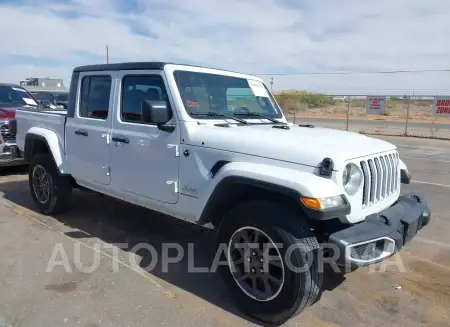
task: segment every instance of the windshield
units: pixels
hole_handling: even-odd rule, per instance
[[[264,84],[256,80],[248,80],[244,78],[233,77],[215,74],[204,73],[185,71],[175,71],[174,76],[186,110],[189,115],[193,116],[197,119],[211,119],[211,116],[198,116],[199,113],[215,112],[224,114],[233,115],[235,110],[243,108],[252,113],[257,113],[274,118],[282,118],[281,112],[270,94]],[[246,118],[245,115],[240,114],[239,118]],[[223,119],[223,117],[216,116],[215,118]],[[248,118],[256,118],[249,115]]]
[[[30,96],[26,90],[22,88],[3,85],[0,85],[0,105],[29,105],[38,106],[34,99]]]

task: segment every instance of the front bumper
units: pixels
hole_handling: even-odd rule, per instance
[[[0,167],[22,165],[26,163],[23,157],[20,156],[20,153],[18,148],[15,142],[10,142],[6,141],[5,143],[1,144],[0,149]]]
[[[400,196],[395,204],[383,211],[369,216],[362,222],[336,232],[330,235],[328,241],[335,254],[334,257],[338,265],[364,266],[379,262],[384,260],[398,251],[413,238],[416,236],[417,232],[430,222],[431,213],[425,198],[415,193]]]

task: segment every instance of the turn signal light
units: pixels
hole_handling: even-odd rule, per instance
[[[323,210],[333,208],[345,207],[346,203],[344,199],[341,195],[337,195],[335,196],[326,197],[320,198],[314,198],[303,196],[301,198],[302,203],[307,207],[311,209],[319,210]]]
[[[301,200],[305,206],[310,208],[313,209],[322,209],[322,206],[320,201],[319,200],[319,199],[302,196],[301,199]]]

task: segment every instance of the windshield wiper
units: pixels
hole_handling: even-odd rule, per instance
[[[274,123],[286,125],[287,123],[279,121],[278,120],[268,116],[254,112],[235,112],[234,115],[250,116],[259,117],[266,119]]]
[[[203,113],[190,113],[190,115],[195,116],[204,116],[221,117],[225,117],[239,122],[243,124],[248,124],[248,122],[242,119],[237,118],[230,115],[225,114],[221,113],[211,112],[205,112]]]

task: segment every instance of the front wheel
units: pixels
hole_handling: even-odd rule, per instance
[[[44,214],[55,214],[64,212],[69,208],[72,191],[72,186],[69,177],[60,175],[57,170],[57,168],[50,154],[37,154],[32,159],[29,165],[29,188],[34,201],[40,212]]]
[[[220,274],[235,301],[238,308],[249,315],[267,323],[281,323],[298,314],[305,308],[314,302],[321,290],[323,275],[320,263],[319,244],[310,229],[302,218],[301,213],[279,204],[262,201],[252,201],[240,204],[227,213],[218,231],[218,246],[226,249],[225,253],[227,265],[220,265],[219,270]]]

